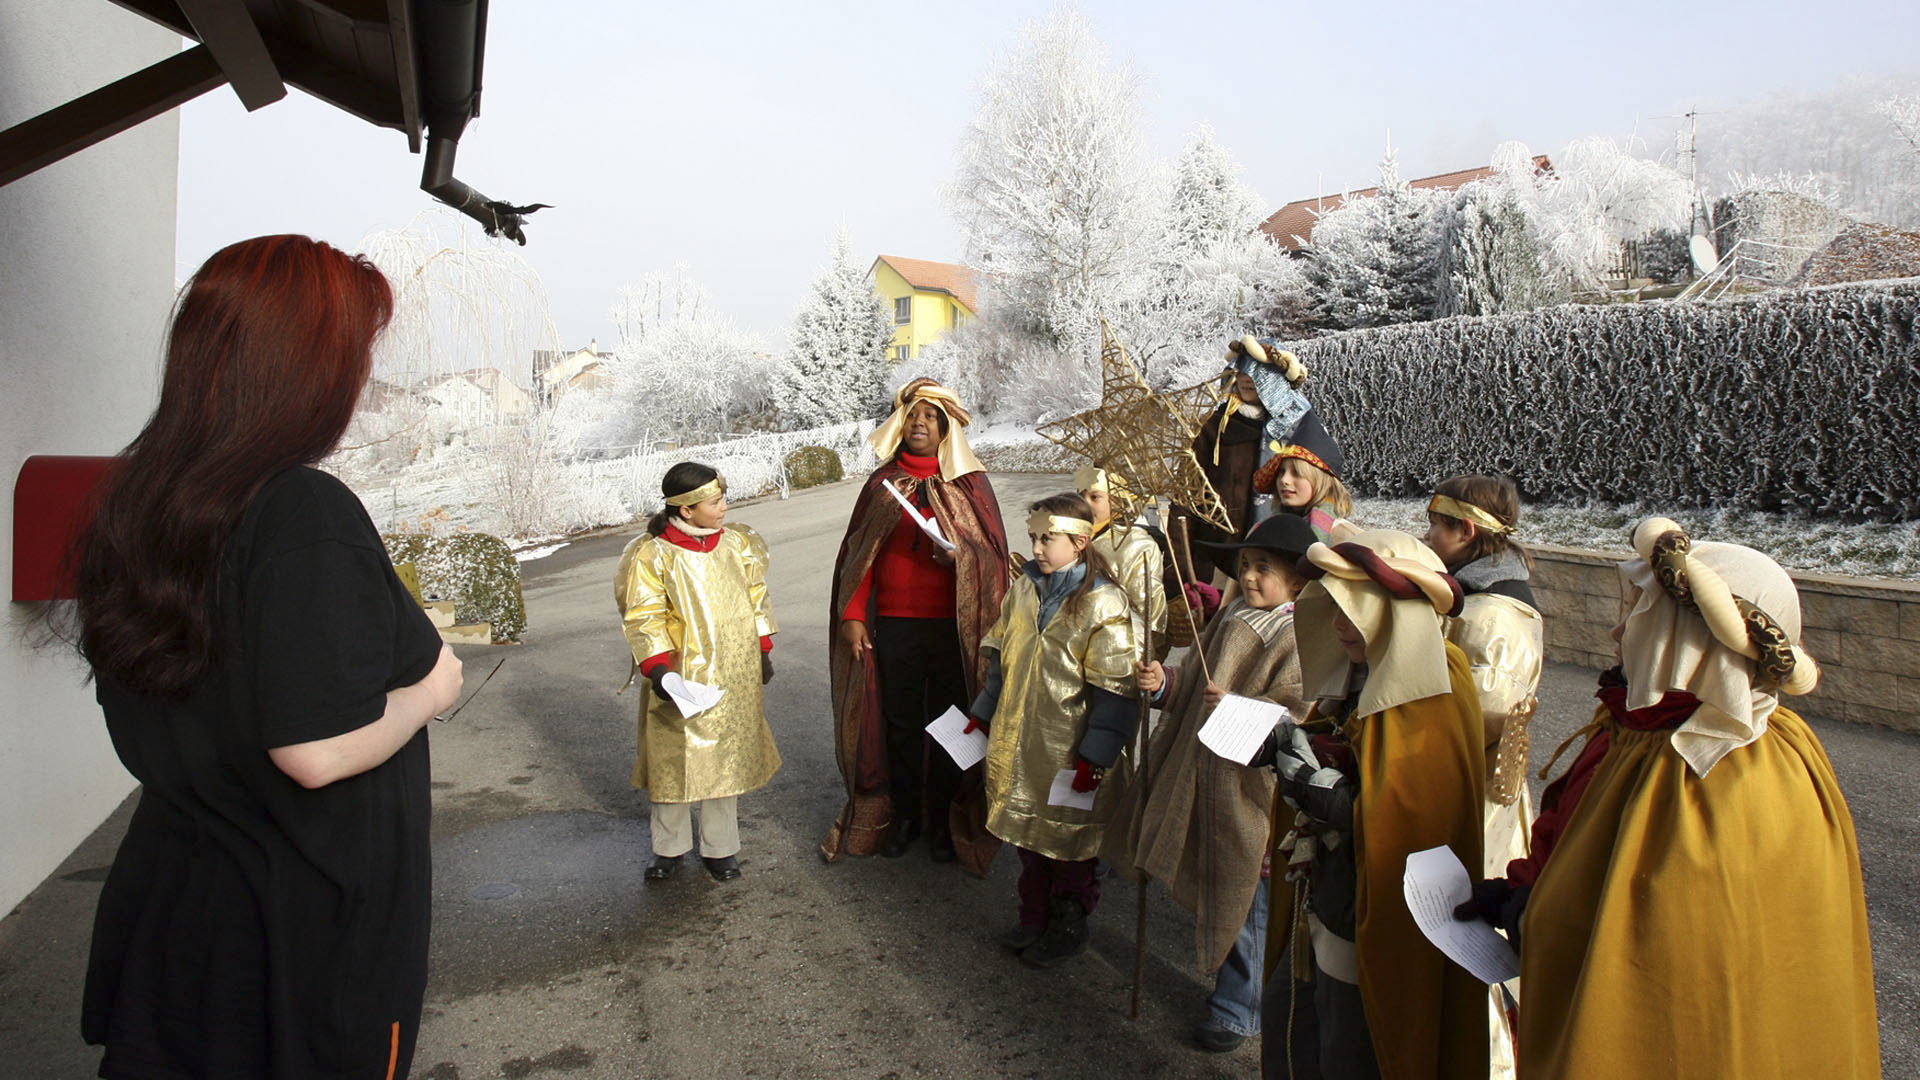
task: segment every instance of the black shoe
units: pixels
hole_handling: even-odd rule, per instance
[[[933,862],[945,864],[956,862],[957,858],[953,837],[950,828],[936,828],[930,833],[929,844],[929,856]]]
[[[1001,946],[1015,953],[1021,953],[1041,939],[1044,933],[1044,927],[1034,927],[1020,923],[998,935],[995,940]]]
[[[897,858],[905,855],[920,832],[918,823],[910,818],[904,818],[896,816],[880,849],[880,854],[887,858]]]
[[[730,856],[715,858],[702,857],[702,861],[708,872],[715,881],[723,882],[737,879],[741,877],[741,873],[736,856]]]
[[[1038,940],[1020,954],[1023,962],[1036,968],[1051,968],[1087,950],[1089,942],[1086,911],[1077,901],[1067,897],[1056,897],[1050,904],[1047,928]]]
[[[644,872],[644,879],[650,881],[664,881],[671,877],[678,868],[683,856],[660,856],[656,855]]]
[[[1209,1022],[1204,1022],[1196,1028],[1192,1039],[1200,1049],[1212,1053],[1226,1053],[1238,1048],[1244,1042],[1245,1037]]]

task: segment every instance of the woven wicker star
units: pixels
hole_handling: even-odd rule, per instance
[[[1040,427],[1037,433],[1121,477],[1139,499],[1165,498],[1220,528],[1233,531],[1227,510],[1202,470],[1192,448],[1199,429],[1219,397],[1210,383],[1160,394],[1151,390],[1105,319],[1101,319],[1102,405]]]

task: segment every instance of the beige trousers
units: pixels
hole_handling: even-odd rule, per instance
[[[697,805],[700,810],[699,845],[701,857],[720,858],[738,854],[741,847],[738,828],[737,795],[691,803],[653,803],[651,814],[652,849],[655,855],[670,857],[684,855],[694,848],[693,808]]]

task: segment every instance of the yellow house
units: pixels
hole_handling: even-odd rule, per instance
[[[882,255],[873,262],[869,274],[893,315],[896,330],[890,359],[896,364],[916,357],[923,346],[976,317],[977,309],[971,270],[961,265]]]

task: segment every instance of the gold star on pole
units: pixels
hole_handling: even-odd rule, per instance
[[[1202,424],[1220,398],[1210,382],[1162,394],[1152,391],[1105,319],[1101,319],[1102,405],[1040,427],[1037,433],[1118,476],[1142,499],[1164,498],[1223,530],[1234,531],[1227,511],[1191,449]]]

